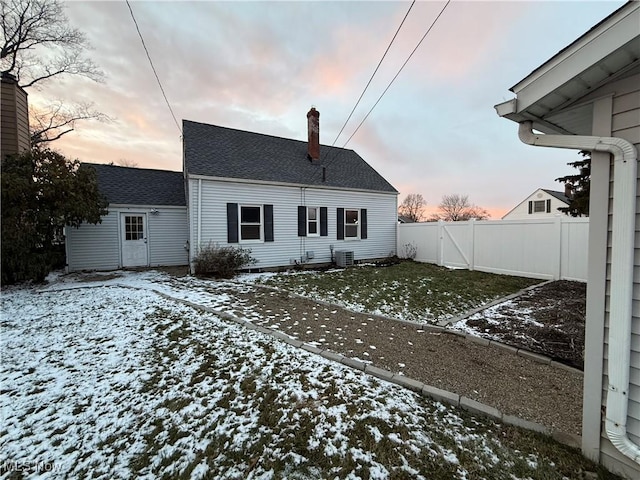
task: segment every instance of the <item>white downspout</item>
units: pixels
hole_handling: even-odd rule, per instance
[[[199,254],[201,247],[202,237],[201,232],[202,234],[202,222],[201,218],[202,212],[202,179],[198,179],[198,189],[197,212],[197,239],[196,254]]]
[[[611,137],[533,134],[531,121],[520,123],[519,130],[519,139],[529,145],[601,152],[607,152],[613,155],[614,165],[614,183],[611,251],[610,312],[608,346],[608,387],[605,424],[608,437],[614,446],[623,454],[640,464],[640,447],[629,439],[626,426],[628,405],[632,308],[636,190],[638,154],[633,144],[621,138]]]

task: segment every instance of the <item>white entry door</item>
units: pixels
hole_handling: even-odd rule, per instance
[[[142,213],[121,213],[121,227],[122,237],[121,241],[122,249],[122,266],[127,267],[148,266],[147,222],[146,214]]]

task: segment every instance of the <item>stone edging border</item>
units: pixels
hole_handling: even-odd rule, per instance
[[[468,341],[485,346],[492,346],[539,363],[548,365],[579,375],[584,375],[583,371],[552,359],[553,358],[522,348],[516,347],[500,342],[449,328],[447,326],[499,304],[516,298],[536,288],[554,281],[549,280],[525,288],[517,292],[493,301],[435,325],[390,317],[382,315],[356,311],[347,307],[322,300],[308,297],[276,287],[251,284],[256,287],[279,292],[334,308],[340,308],[353,313],[383,320],[396,322],[432,332],[436,332],[458,336]],[[230,281],[234,283],[245,286],[245,282]]]
[[[551,437],[560,443],[575,448],[581,448],[581,437],[576,435],[556,430],[551,430],[543,425],[520,418],[516,416],[504,414],[497,409],[460,395],[428,385],[403,375],[396,374],[392,372],[328,350],[323,350],[315,346],[301,342],[280,331],[257,325],[228,313],[173,297],[167,294],[151,289],[155,293],[162,297],[208,313],[211,313],[250,329],[269,335],[290,345],[320,356],[328,360],[336,362],[380,379],[408,389],[434,400],[461,408],[475,414],[491,418],[500,422],[540,433]],[[444,327],[435,327],[439,330],[444,330]]]
[[[403,375],[398,374],[328,350],[323,350],[315,346],[301,342],[280,331],[257,325],[226,312],[194,303],[190,301],[174,297],[154,289],[149,289],[116,283],[108,286],[139,290],[150,291],[170,301],[176,302],[204,312],[210,313],[249,329],[269,335],[290,345],[354,369],[358,370],[382,380],[411,390],[425,397],[463,409],[472,413],[493,419],[504,423],[549,436],[560,443],[575,448],[581,448],[581,437],[576,435],[556,430],[551,430],[543,425],[523,419],[519,417],[502,413],[498,409],[452,392],[437,388]],[[468,340],[485,345],[494,345],[535,361],[545,360],[541,363],[552,363],[549,358],[519,349],[485,339],[446,329],[444,327],[416,324],[430,331],[438,331],[464,337]],[[40,290],[36,293],[49,293],[69,290],[99,288],[107,285],[96,285],[64,289]],[[562,367],[573,371],[576,369],[563,365]],[[400,320],[381,317],[390,320],[401,321]]]

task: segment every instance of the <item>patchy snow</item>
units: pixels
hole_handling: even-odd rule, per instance
[[[449,328],[459,330],[475,336],[478,336],[492,340],[500,341],[502,336],[489,333],[480,327],[469,325],[469,321],[482,320],[491,325],[498,325],[517,322],[520,325],[529,325],[541,328],[545,325],[537,321],[532,317],[533,311],[529,308],[523,307],[519,307],[517,302],[510,300],[494,305],[450,325]],[[531,341],[531,337],[521,337]],[[518,334],[511,334],[518,339]],[[502,314],[501,311],[505,311],[509,314]]]
[[[271,337],[220,318],[214,311],[231,311],[250,320],[253,314],[235,295],[252,287],[232,282],[216,282],[149,271],[86,276],[78,275],[56,276],[43,288],[8,289],[2,292],[0,388],[0,460],[7,475],[16,470],[41,478],[150,478],[183,476],[190,478],[304,478],[325,477],[386,479],[394,474],[422,478],[425,457],[455,478],[469,478],[461,457],[472,451],[477,462],[492,466],[504,453],[504,446],[443,405],[279,341]],[[166,295],[209,308],[207,312],[172,300]],[[537,457],[529,455],[528,465],[537,465]],[[403,458],[400,464],[387,458]]]

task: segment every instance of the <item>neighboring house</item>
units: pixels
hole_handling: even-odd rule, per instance
[[[405,223],[415,223],[413,219],[408,216],[404,215],[398,215],[398,223],[404,224]]]
[[[133,168],[108,165],[83,163],[81,168],[92,167],[96,171],[99,189],[109,202],[108,215],[104,216],[100,224],[82,224],[79,228],[65,227],[67,266],[68,271],[85,270],[107,270],[127,267],[168,266],[188,264],[188,237],[187,210],[184,189],[184,179],[181,172]]]
[[[591,151],[591,168],[589,252],[585,352],[582,450],[585,455],[630,478],[640,478],[640,222],[637,161],[640,140],[640,2],[631,0],[535,70],[511,89],[517,98],[496,106],[498,114],[520,124],[519,135],[523,142],[531,145]]]
[[[396,255],[397,191],[354,151],[319,145],[319,113],[313,108],[308,115],[308,142],[294,140],[188,121],[183,121],[184,145],[184,173],[91,164],[97,171],[99,188],[109,201],[109,214],[97,225],[84,224],[78,229],[66,228],[68,270],[104,270],[124,267],[192,264],[200,249],[209,245],[234,246],[249,249],[256,260],[255,268],[287,267],[299,264],[328,263],[338,258],[347,263]]]
[[[0,81],[0,158],[4,159],[6,155],[17,154],[30,148],[30,139],[27,92],[19,86],[17,80],[13,75],[3,72]]]
[[[501,218],[505,220],[535,219],[552,217],[561,214],[558,208],[569,206],[570,199],[562,192],[544,189],[539,188]]]
[[[200,249],[211,244],[247,248],[257,260],[255,268],[268,268],[294,265],[331,262],[337,251],[353,252],[346,257],[355,260],[381,258],[396,254],[397,191],[353,150],[319,145],[319,114],[313,107],[307,115],[308,142],[277,137],[183,120],[185,178],[187,182],[191,253],[191,263]]]

